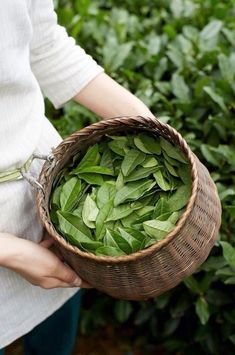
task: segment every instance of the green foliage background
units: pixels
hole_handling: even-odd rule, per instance
[[[117,327],[121,324],[134,328],[134,336],[142,339],[143,347],[148,354],[148,344],[163,344],[166,353],[189,354],[234,354],[235,344],[235,219],[235,118],[235,5],[233,0],[222,1],[212,0],[177,0],[171,1],[151,0],[56,0],[55,4],[59,21],[86,51],[94,57],[107,73],[145,102],[154,114],[180,131],[191,147],[210,171],[213,178],[217,185],[223,208],[223,220],[218,242],[211,252],[210,256],[198,272],[170,292],[147,302],[131,302],[114,300],[104,295],[94,292],[94,296],[88,307],[84,307],[81,322],[81,330],[86,333],[92,332],[96,327],[111,323]],[[98,120],[98,117],[83,107],[72,103],[66,104],[64,108],[56,111],[47,101],[47,115],[63,137],[82,127]]]

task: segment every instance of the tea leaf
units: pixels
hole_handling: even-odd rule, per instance
[[[172,77],[172,91],[177,98],[183,102],[189,102],[190,100],[190,96],[189,87],[187,86],[183,77],[176,73],[174,73]]]
[[[117,191],[116,195],[114,199],[114,205],[115,207],[120,204],[126,201],[126,200],[135,199],[140,197],[146,192],[150,190],[155,184],[156,183],[152,181],[154,180],[147,180],[149,181],[143,180],[141,180],[137,182],[132,182],[125,185],[124,187]]]
[[[121,250],[117,248],[109,246],[104,246],[97,248],[95,252],[95,253],[97,256],[102,255],[113,256],[117,256],[126,255],[124,254],[126,253]]]
[[[89,194],[88,194],[85,200],[82,211],[82,218],[84,223],[90,228],[95,228],[95,223],[94,223],[99,212],[99,210],[96,205],[95,201],[91,198]]]
[[[208,321],[210,316],[208,308],[208,305],[206,301],[203,297],[199,297],[197,300],[195,307],[196,309],[196,313],[198,316],[202,325],[205,325]]]
[[[173,212],[177,211],[181,209],[188,203],[191,193],[191,186],[186,185],[182,185],[176,190],[168,200],[167,203],[169,207],[169,211]]]
[[[115,153],[121,156],[125,156],[128,150],[127,147],[126,142],[120,141],[114,141],[114,140],[110,142],[109,141],[108,145],[111,150]]]
[[[124,178],[122,173],[121,170],[120,171],[117,178],[116,183],[116,189],[119,190],[124,186]]]
[[[79,170],[80,169],[91,166],[98,165],[98,164],[100,160],[100,155],[98,151],[98,144],[96,144],[94,145],[89,147],[86,153],[75,169],[73,169],[71,173],[76,174]]]
[[[108,203],[114,199],[116,192],[115,184],[114,186],[112,183],[106,182],[98,189],[97,196],[97,204],[99,208],[100,208],[104,207],[102,206]]]
[[[60,195],[60,203],[61,209],[64,211],[66,211],[70,210],[76,201],[77,197],[79,194],[81,190],[81,180],[76,178],[77,177],[73,177],[69,179],[62,187]]]
[[[114,170],[112,156],[111,152],[108,148],[108,146],[104,151],[101,158],[100,165],[100,166],[104,167],[109,168],[112,173],[113,176],[114,174]]]
[[[154,177],[157,183],[162,190],[166,191],[171,190],[171,186],[170,185],[163,176],[161,170],[159,170],[154,173],[153,174]]]
[[[126,241],[130,247],[130,249],[125,247],[124,251],[127,252],[126,250],[129,250],[129,253],[135,252],[136,251],[140,249],[141,243],[138,239],[134,238],[133,236],[123,229],[122,228],[118,228],[120,234],[124,241]],[[116,240],[118,243],[121,249],[124,250],[121,248],[120,241],[120,235],[118,239],[116,233]],[[123,246],[123,241],[122,244]]]
[[[138,165],[142,163],[145,159],[145,154],[144,154],[138,150],[132,149],[128,151],[123,160],[121,166],[122,172],[124,176],[128,176],[136,167]]]
[[[229,242],[221,241],[220,243],[223,249],[223,255],[225,259],[230,266],[235,267],[235,248],[231,247],[233,246],[228,243]]]
[[[223,97],[216,93],[211,87],[207,86],[206,87],[205,85],[204,90],[217,105],[226,113],[228,112],[228,111],[225,105]]]
[[[190,185],[192,180],[191,175],[191,170],[189,165],[184,165],[180,167],[177,170],[178,176],[180,177],[184,184],[189,185]]]
[[[175,228],[174,224],[169,221],[150,220],[145,222],[144,221],[143,225],[145,232],[151,237],[159,241],[162,239]]]
[[[169,163],[165,160],[164,163],[167,169],[172,176],[178,177],[178,175],[174,167]]]
[[[130,204],[123,204],[125,205],[120,205],[116,207],[114,207],[109,215],[107,220],[105,221],[115,221],[123,218],[129,215],[134,211],[132,210],[138,209],[141,207],[139,206],[135,207]]]
[[[130,227],[139,217],[137,213],[136,212],[135,210],[134,212],[133,212],[129,215],[128,216],[121,219],[122,225],[125,227]]]
[[[109,201],[109,202],[103,205],[100,209],[96,219],[96,238],[97,240],[101,240],[105,234],[105,228],[106,230],[105,222],[113,206],[113,202],[111,201]]]
[[[103,185],[104,181],[102,175],[93,173],[79,173],[78,176],[80,178],[87,182],[88,184],[95,185]]]
[[[159,164],[156,158],[148,156],[147,156],[143,163],[139,165],[142,165],[143,168],[150,168],[155,167]]]
[[[83,222],[78,216],[74,216],[73,214],[69,212],[57,211],[57,214],[59,222],[60,229],[68,236],[70,242],[72,242],[75,246],[77,242],[82,243],[80,242],[85,242],[89,243],[92,242],[91,236],[91,232],[90,231]]]
[[[141,151],[148,154],[155,154],[159,155],[161,152],[161,147],[159,141],[158,142],[157,138],[154,138],[149,135],[141,134],[134,138],[134,142],[137,148]]]
[[[85,173],[93,173],[105,175],[114,175],[113,171],[110,169],[106,167],[98,166],[86,166],[81,168],[80,168],[76,170],[77,175],[78,174]]]
[[[136,212],[138,215],[139,216],[143,216],[145,214],[150,212],[154,210],[155,207],[153,206],[145,206],[141,208],[136,211]]]
[[[58,186],[53,192],[51,200],[52,205],[56,206],[59,210],[61,206],[60,205],[60,194],[62,189],[62,185],[60,186]]]
[[[125,182],[130,182],[139,180],[143,179],[147,177],[153,173],[159,168],[155,167],[146,168],[142,167],[138,167],[138,168],[134,170],[131,174],[126,177],[125,178]]]
[[[178,149],[178,148],[174,146],[163,138],[164,137],[160,137],[160,143],[162,148],[170,158],[172,158],[186,164],[187,162],[183,155]]]
[[[112,235],[108,229],[107,229],[103,239],[103,242],[105,246],[109,246],[114,247],[119,249],[119,247],[115,239]]]

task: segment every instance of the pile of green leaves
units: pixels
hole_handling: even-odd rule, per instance
[[[69,242],[85,251],[100,255],[118,256],[132,253],[145,248],[164,238],[169,232],[173,230],[189,199],[191,191],[191,180],[189,164],[179,149],[161,137],[141,133],[134,135],[105,136],[101,142],[89,147],[84,156],[79,153],[74,157],[72,166],[63,169],[60,173],[51,198],[51,218],[60,232]]]
[[[233,355],[235,342],[235,197],[235,94],[234,90],[235,70],[235,7],[234,0],[124,0],[54,0],[59,21],[77,41],[84,48],[104,67],[106,72],[145,102],[155,115],[176,128],[187,141],[191,148],[209,170],[217,186],[223,209],[222,224],[218,240],[205,264],[192,276],[168,293],[147,302],[139,302],[117,301],[93,291],[93,298],[89,300],[90,290],[86,295],[80,324],[84,333],[92,332],[97,327],[112,323],[129,325],[134,333],[134,338],[142,345],[144,354],[149,354],[148,349],[156,344],[162,344],[166,354],[193,354]],[[69,103],[56,112],[47,101],[47,114],[62,136],[66,136],[76,130],[99,119],[96,115],[80,105]]]

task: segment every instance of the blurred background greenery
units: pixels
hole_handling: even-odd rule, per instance
[[[233,0],[222,1],[212,0],[122,0],[56,0],[55,4],[59,21],[86,51],[104,67],[106,72],[146,103],[153,113],[179,130],[190,146],[208,168],[217,186],[223,207],[223,220],[219,238],[208,259],[197,272],[174,289],[159,297],[145,302],[131,302],[112,299],[94,290],[85,292],[80,327],[80,332],[88,336],[103,329],[111,328],[117,339],[123,328],[132,345],[126,344],[122,354],[132,354],[136,345],[141,349],[143,354],[162,354],[159,349],[165,354],[234,354],[235,350],[235,203],[235,79],[235,4]],[[99,119],[96,115],[81,106],[71,102],[65,105],[62,109],[56,110],[46,100],[46,114],[63,137]],[[100,331],[100,341],[104,333]],[[110,348],[110,355],[114,353]]]

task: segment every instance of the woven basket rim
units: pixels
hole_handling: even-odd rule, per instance
[[[140,116],[119,116],[113,117],[92,124],[74,132],[63,140],[57,147],[53,149],[53,154],[55,158],[55,162],[62,145],[71,144],[71,140],[81,134],[81,141],[82,139],[82,134],[86,135],[90,130],[98,128],[105,123],[107,125],[117,120],[121,123],[128,120],[136,121],[137,124],[147,122],[151,122],[158,123],[160,127],[165,128],[173,134],[178,140],[178,147],[179,147],[189,163],[191,172],[192,184],[191,194],[187,204],[185,210],[177,222],[175,228],[160,241],[159,241],[145,249],[126,255],[114,257],[112,256],[100,256],[80,250],[78,247],[72,245],[63,238],[56,230],[53,224],[41,206],[40,201],[44,199],[44,193],[42,190],[38,190],[36,198],[38,211],[41,218],[46,229],[58,243],[66,249],[84,258],[110,264],[133,262],[137,259],[143,258],[151,254],[160,250],[176,237],[184,225],[194,205],[197,193],[198,185],[198,177],[195,159],[196,157],[181,134],[168,124],[160,121],[156,116],[156,118]],[[43,177],[46,171],[50,166],[50,162],[46,161],[41,170],[39,177],[39,182],[44,187]],[[50,222],[50,225],[47,220],[48,218]]]

